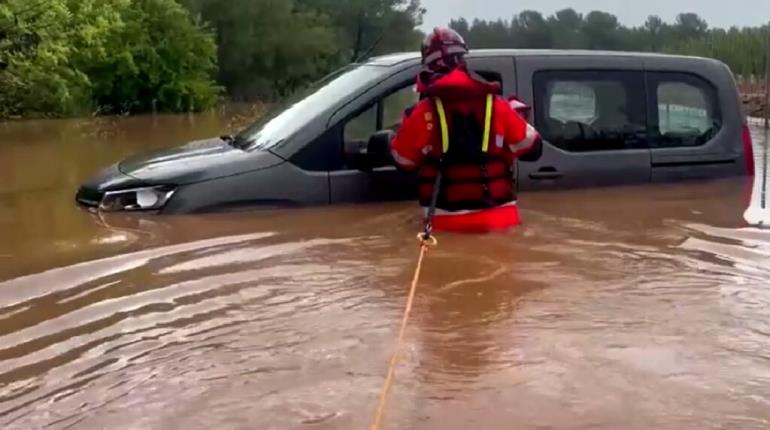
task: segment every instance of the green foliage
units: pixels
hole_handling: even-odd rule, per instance
[[[219,75],[220,81],[235,98],[254,97],[262,98],[283,94],[303,82],[323,74],[336,59],[337,51],[335,36],[328,17],[311,10],[298,10],[290,0],[198,0],[187,4],[215,29],[220,69]]]
[[[141,112],[156,109],[160,111],[180,111],[206,109],[216,101],[218,89],[212,79],[216,66],[216,47],[211,36],[192,20],[187,10],[173,0],[5,0],[0,6],[0,117],[19,116],[64,116],[89,114],[94,112],[123,113]]]
[[[92,79],[92,96],[101,111],[109,113],[160,111],[182,112],[187,111],[198,111],[212,106],[217,100],[217,88],[212,80],[216,70],[216,46],[211,36],[192,22],[188,11],[174,1],[166,0],[132,0],[121,11],[119,25],[104,33],[107,49],[100,49],[96,52],[89,49],[78,49],[74,60],[76,65]],[[96,0],[102,3],[116,4],[116,0]],[[71,0],[76,4],[82,0]]]
[[[464,19],[453,20],[449,25],[464,36],[472,48],[534,48],[589,49],[663,52],[712,57],[724,61],[738,74],[757,74],[766,72],[766,57],[770,52],[770,26],[755,28],[710,29],[706,21],[694,13],[681,13],[673,24],[665,23],[659,16],[650,16],[643,26],[630,28],[622,26],[614,15],[598,11],[591,12],[584,16],[571,9],[564,9],[547,18],[538,12],[524,11],[509,21],[474,21],[471,25]]]
[[[9,0],[0,4],[0,116],[20,115],[30,112],[42,112],[61,113],[74,110],[83,103],[88,82],[87,77],[68,66],[73,48],[69,42],[68,30],[64,23],[72,20],[72,16],[64,0],[49,1],[45,6],[30,0]]]
[[[413,47],[415,42],[419,42],[419,35],[414,28],[420,24],[424,12],[418,0],[297,0],[297,5],[328,15],[335,28],[340,52],[344,60],[351,62],[370,55]]]
[[[419,43],[419,34],[415,29],[423,13],[417,0],[183,0],[186,5],[214,28],[219,49],[220,82],[226,87],[231,99],[271,99],[282,96],[346,63],[375,54],[415,48]]]
[[[22,116],[64,116],[100,113],[120,114],[154,111],[184,112],[204,110],[215,104],[224,88],[231,100],[257,99],[267,101],[286,95],[346,63],[381,54],[418,48],[422,35],[417,29],[425,12],[418,0],[0,0],[0,118]],[[584,15],[566,8],[548,17],[528,9],[507,21],[455,20],[450,25],[464,35],[472,48],[545,48],[621,50],[666,52],[715,57],[726,62],[738,74],[758,74],[766,71],[770,42],[770,26],[751,28],[711,29],[701,17],[692,13],[681,13],[672,24],[652,15],[642,27],[623,27],[614,16],[597,10]]]
[[[346,63],[379,54],[419,47],[421,33],[416,29],[424,12],[418,0],[1,0],[0,5],[0,118],[22,116],[59,116],[136,113],[154,111],[183,112],[207,109],[216,103],[223,87],[233,100],[253,99],[268,100],[282,96]]]
[[[416,30],[424,13],[418,0],[3,0],[0,4],[0,117],[57,116],[136,113],[154,111],[184,112],[207,109],[216,103],[223,86],[232,100],[254,99],[269,100],[282,96],[346,63],[377,54],[417,48],[422,34]]]

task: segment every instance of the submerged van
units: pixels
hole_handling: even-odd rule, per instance
[[[751,139],[732,72],[723,63],[712,59],[640,53],[536,50],[477,50],[468,56],[469,68],[488,79],[501,82],[502,96],[516,97],[528,106],[520,113],[543,135],[542,147],[518,162],[513,179],[521,191],[706,179],[754,174]],[[249,208],[297,206],[409,199],[416,197],[416,177],[396,169],[382,153],[369,148],[384,147],[397,129],[403,112],[419,100],[413,85],[421,64],[418,52],[378,57],[364,63],[348,65],[295,95],[239,134],[195,142],[157,152],[139,155],[110,166],[80,188],[75,199],[80,205],[107,211],[152,211],[166,213],[194,213]]]

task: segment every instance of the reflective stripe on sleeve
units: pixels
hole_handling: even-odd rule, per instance
[[[396,150],[392,149],[391,152],[392,158],[399,164],[405,167],[415,167],[416,163],[400,155]]]
[[[458,216],[484,212],[489,209],[462,210],[454,211],[449,211],[438,208],[434,210],[436,216]],[[498,206],[495,208],[499,208],[513,206],[517,206],[517,201],[515,200]],[[424,217],[427,217],[429,208],[426,207],[422,207],[422,213]]]

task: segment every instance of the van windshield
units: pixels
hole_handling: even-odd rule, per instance
[[[388,68],[366,65],[350,65],[336,71],[320,80],[297,92],[281,102],[255,123],[244,130],[235,137],[238,146],[247,150],[262,150],[276,147],[299,130],[308,120],[337,103],[340,99],[363,90],[379,79],[386,72]]]

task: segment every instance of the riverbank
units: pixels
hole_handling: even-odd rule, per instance
[[[0,118],[0,127],[6,127],[16,124],[24,123],[53,124],[64,122],[70,122],[82,124],[92,124],[105,123],[128,118],[148,118],[183,117],[197,118],[208,117],[221,118],[225,123],[226,127],[223,131],[232,132],[247,126],[265,114],[273,104],[261,102],[227,102],[202,112],[174,113],[155,113],[151,112],[131,115],[100,115],[96,114],[80,117],[44,117],[39,116],[27,117]]]
[[[755,122],[758,118],[764,124],[764,119],[768,114],[767,104],[770,97],[768,97],[768,86],[765,78],[760,76],[739,76],[736,77],[736,83],[741,99],[743,112]]]

